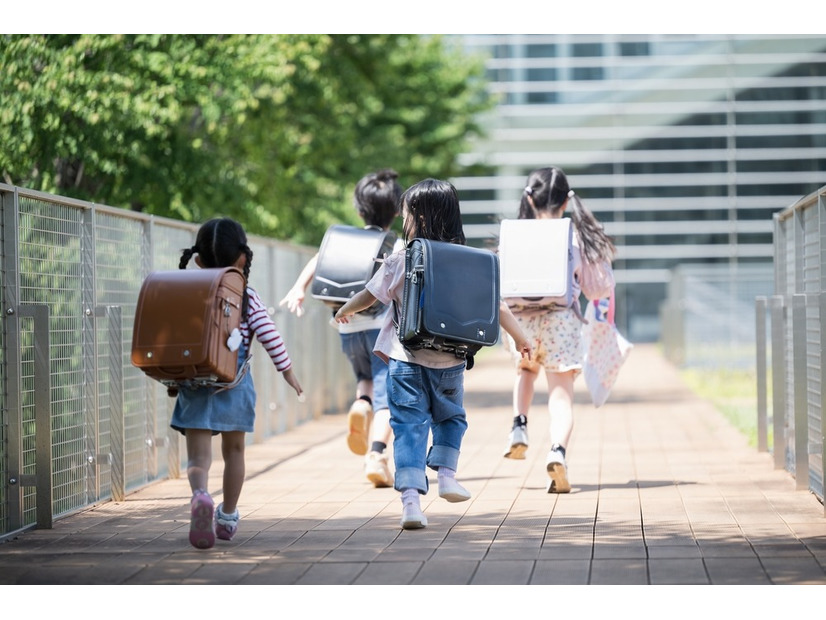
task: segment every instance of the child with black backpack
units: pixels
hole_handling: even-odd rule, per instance
[[[342,349],[350,364],[356,379],[356,397],[349,409],[347,419],[348,428],[347,445],[353,454],[365,456],[364,469],[366,477],[377,488],[393,486],[393,475],[388,462],[387,450],[392,434],[386,391],[387,364],[372,352],[387,311],[386,307],[382,312],[370,314],[364,313],[357,316],[347,325],[335,324],[339,331]],[[366,227],[389,231],[398,213],[398,203],[402,190],[394,170],[386,169],[363,176],[357,184],[354,193],[354,204]],[[318,252],[306,265],[280,304],[300,317],[304,311],[302,305],[308,288],[317,272],[319,257]],[[402,240],[397,240],[394,251],[403,248]]]
[[[570,307],[533,310],[513,310],[518,323],[533,345],[533,360],[524,360],[510,338],[506,342],[513,353],[517,371],[514,393],[514,419],[504,456],[513,459],[524,459],[528,444],[527,417],[534,393],[534,385],[540,370],[544,369],[548,385],[551,447],[546,459],[546,467],[549,478],[547,493],[567,493],[571,490],[567,474],[566,450],[573,428],[573,402],[574,380],[582,372],[583,358],[581,342],[582,316],[579,306],[580,293],[589,299],[603,298],[612,293],[614,281],[611,265],[615,252],[615,247],[601,225],[569,186],[568,178],[560,168],[548,167],[535,170],[529,176],[521,198],[518,219],[561,218],[569,206],[573,228],[573,270],[571,303]]]
[[[466,501],[472,496],[455,478],[462,440],[467,427],[466,413],[463,404],[465,362],[451,352],[424,348],[410,351],[400,343],[392,311],[386,317],[375,347],[376,353],[388,362],[388,397],[394,434],[395,488],[400,491],[403,507],[401,525],[403,529],[426,528],[427,520],[421,509],[420,496],[428,492],[427,467],[437,471],[439,496],[450,502]],[[401,201],[405,242],[416,238],[465,245],[457,192],[449,182],[427,179],[409,188],[402,196]],[[398,307],[402,305],[406,270],[404,250],[387,257],[366,287],[337,311],[335,320],[346,324],[354,314],[369,307],[377,301]],[[502,306],[499,321],[515,342],[514,347],[529,356],[530,346],[507,308]],[[432,447],[428,450],[428,438],[432,430]]]

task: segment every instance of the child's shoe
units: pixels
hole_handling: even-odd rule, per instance
[[[547,493],[569,493],[571,489],[567,474],[567,467],[565,459],[565,452],[563,448],[556,443],[551,449],[547,456],[546,463],[547,472],[550,479],[547,488]]]
[[[449,502],[453,503],[466,501],[471,498],[471,493],[468,491],[452,477],[440,476],[438,478],[439,496]]]
[[[233,514],[227,514],[223,512],[223,503],[220,503],[215,513],[215,531],[218,538],[224,540],[231,540],[237,531],[238,525],[240,518],[240,514],[237,507]]]
[[[377,488],[384,488],[393,486],[394,479],[388,465],[388,458],[386,454],[372,451],[366,456],[365,467],[365,472],[368,479]]]
[[[358,399],[352,404],[348,414],[348,434],[347,441],[349,449],[355,454],[360,455],[366,455],[368,448],[368,436],[369,418],[372,414],[372,406],[365,399]]]
[[[427,527],[427,519],[418,504],[405,504],[403,507],[403,512],[401,520],[401,527],[406,530],[413,529],[419,529]]]
[[[191,544],[195,547],[201,549],[208,549],[214,546],[215,540],[215,533],[213,527],[213,521],[214,503],[211,497],[206,491],[199,490],[194,493],[191,502],[191,517],[189,539]]]
[[[507,446],[503,456],[507,458],[519,460],[524,460],[528,444],[528,437],[525,425],[516,425],[510,433]]]

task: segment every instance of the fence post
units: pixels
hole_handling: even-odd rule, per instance
[[[792,334],[793,401],[794,436],[793,440],[796,488],[800,490],[809,488],[808,443],[808,392],[807,361],[806,294],[794,294],[792,301]]]
[[[34,325],[34,383],[37,387],[34,396],[35,420],[35,475],[20,475],[20,485],[24,487],[34,486],[36,498],[36,523],[38,528],[51,529],[53,524],[52,453],[50,343],[50,316],[49,307],[43,303],[18,306],[18,315],[32,317]]]
[[[774,464],[776,469],[785,469],[785,436],[786,394],[785,343],[784,298],[780,295],[775,295],[770,300],[771,310],[772,374],[773,396],[772,414],[773,430],[773,446]]]
[[[757,448],[759,452],[768,452],[767,376],[766,316],[767,298],[760,296],[755,298],[756,334],[756,366],[757,400]]]
[[[822,291],[819,296],[819,324],[820,346],[820,425],[821,443],[820,447],[821,469],[821,502],[826,496],[826,363],[824,363],[824,357],[826,350],[826,291]],[[826,502],[824,502],[824,516],[826,516]]]

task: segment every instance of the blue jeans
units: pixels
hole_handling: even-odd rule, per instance
[[[463,404],[464,363],[445,369],[435,369],[391,359],[389,363],[388,394],[391,416],[390,423],[394,433],[395,489],[400,491],[409,488],[416,488],[422,495],[428,491],[427,467],[436,470],[443,465],[456,471],[463,436],[467,428],[466,414]],[[427,449],[429,433],[432,429],[432,448]]]
[[[373,389],[372,402],[372,407],[375,412],[388,408],[387,397],[387,380],[388,368],[386,363],[373,352],[374,346],[380,330],[373,329],[359,332],[340,334],[342,349],[349,361],[357,381],[372,380]]]

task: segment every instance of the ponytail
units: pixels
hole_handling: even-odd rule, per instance
[[[616,253],[614,244],[605,232],[602,225],[581,201],[577,195],[571,189],[568,200],[571,207],[571,218],[580,244],[580,248],[584,259],[592,263],[597,263],[605,261],[612,262]]]

